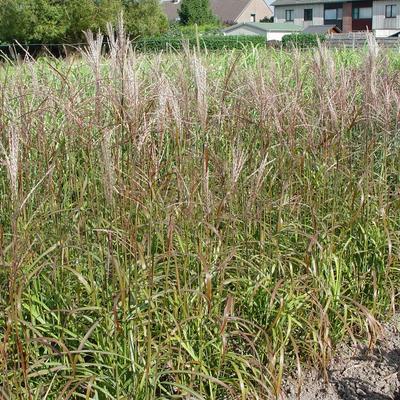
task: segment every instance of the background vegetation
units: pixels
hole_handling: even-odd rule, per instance
[[[215,23],[217,22],[217,18],[213,14],[210,5],[209,0],[182,0],[181,6],[178,11],[180,22],[184,25],[192,25],[194,24],[203,25]]]
[[[15,39],[22,43],[81,43],[84,39],[84,31],[88,30],[105,32],[107,23],[115,23],[122,11],[124,14],[124,19],[129,33],[131,37],[154,35],[166,32],[168,28],[168,20],[162,10],[158,0],[70,0],[66,1],[46,0],[0,0],[0,43],[13,43]]]
[[[183,37],[168,35],[144,38],[135,41],[134,48],[138,51],[155,52],[159,52],[167,50],[181,50],[187,47],[191,48],[195,47],[199,49],[211,51],[215,50],[219,51],[223,50],[242,49],[258,47],[265,47],[265,37],[261,36],[253,36],[239,35],[233,36],[211,35],[198,36],[192,35],[187,35]]]
[[[326,35],[322,34],[295,33],[283,36],[282,41],[282,46],[288,48],[302,48],[317,47],[319,43],[323,43],[326,39]]]
[[[398,303],[400,277],[399,262],[399,119],[400,105],[399,54],[379,52],[372,43],[368,50],[348,51],[318,50],[286,53],[262,49],[201,54],[188,49],[178,54],[135,55],[123,35],[110,33],[111,51],[107,59],[101,56],[102,37],[89,39],[89,46],[82,56],[61,61],[49,59],[1,65],[0,149],[0,394],[5,399],[217,399],[261,399],[279,395],[286,373],[301,377],[304,363],[325,369],[336,343],[343,338],[366,338],[372,346],[380,332],[379,319],[388,317]]]

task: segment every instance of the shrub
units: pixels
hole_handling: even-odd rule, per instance
[[[127,31],[131,37],[157,35],[162,34],[168,30],[169,25],[168,20],[161,7],[159,0],[142,0],[140,1],[126,1],[124,4],[124,16]]]
[[[282,43],[283,47],[291,47],[304,48],[315,47],[318,45],[318,41],[322,42],[326,39],[325,35],[312,34],[302,33],[295,33],[283,36]]]
[[[139,51],[153,51],[158,52],[163,50],[172,49],[178,50],[182,49],[185,43],[188,43],[190,47],[194,47],[199,44],[202,49],[215,50],[242,49],[243,47],[260,46],[265,45],[265,38],[261,36],[230,36],[215,35],[211,36],[201,36],[198,40],[194,35],[183,39],[179,37],[163,36],[140,39],[135,42],[135,48]]]
[[[180,20],[184,25],[199,24],[203,24],[214,23],[217,19],[213,14],[210,5],[209,0],[183,0],[178,12]]]

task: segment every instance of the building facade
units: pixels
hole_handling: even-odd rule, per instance
[[[373,14],[372,29],[378,37],[384,37],[391,36],[398,33],[400,30],[400,0],[396,1],[384,0],[374,0],[372,6],[373,10]]]
[[[272,4],[275,9],[275,14],[274,21],[280,23],[292,23],[306,27],[313,25],[335,25],[343,32],[371,31],[375,32],[376,36],[381,37],[396,35],[400,32],[400,0],[360,0],[345,2],[339,2],[331,0],[321,0],[317,1],[309,0],[277,0]]]

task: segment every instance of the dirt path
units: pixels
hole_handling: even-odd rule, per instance
[[[383,326],[383,337],[378,341],[374,350],[370,352],[364,347],[356,347],[342,346],[338,352],[338,356],[333,359],[328,372],[329,378],[329,384],[325,385],[317,372],[310,373],[304,378],[304,382],[299,400],[354,400],[358,399],[379,400],[400,400],[400,316],[389,323]],[[287,383],[286,400],[293,400],[298,399],[295,385]]]

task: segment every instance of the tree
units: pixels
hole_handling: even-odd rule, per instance
[[[33,28],[31,40],[41,43],[59,43],[65,36],[68,25],[65,16],[64,4],[58,1],[44,0],[34,0],[34,11],[37,22]]]
[[[80,42],[85,39],[83,32],[88,30],[106,32],[107,23],[115,24],[122,10],[124,10],[125,25],[127,32],[133,36],[146,36],[159,34],[168,30],[168,21],[160,6],[159,0],[0,0],[0,42],[11,43],[17,40],[22,43],[40,43],[50,44],[67,42],[72,43]]]
[[[210,7],[209,0],[182,0],[181,6],[178,12],[180,19],[181,23],[185,25],[196,24],[200,25],[211,24],[216,22],[216,18],[213,14]]]
[[[116,0],[0,0],[0,42],[12,43],[16,40],[23,43],[51,43],[78,42],[84,39],[83,31],[89,30],[105,32],[107,23],[115,23],[122,9],[122,0]]]
[[[145,36],[153,36],[158,35],[167,31],[169,26],[168,24],[168,20],[161,7],[159,0],[124,0],[124,18],[126,30],[132,37]]]
[[[99,29],[96,19],[96,6],[93,0],[70,0],[65,3],[65,15],[67,23],[67,28],[65,38],[66,41],[73,43],[81,42],[84,36],[83,31],[92,30],[94,31]]]
[[[15,40],[22,42],[24,42],[30,31],[35,23],[35,18],[33,10],[33,2],[28,0],[21,1],[18,3],[13,0],[0,0],[0,42],[8,43]]]
[[[122,10],[123,6],[123,0],[92,0],[96,5],[95,13],[96,29],[106,33],[106,27],[108,23],[115,25]]]
[[[84,40],[84,31],[90,30],[96,32],[100,31],[104,33],[106,32],[107,23],[115,24],[122,10],[122,4],[121,0],[69,0],[64,3],[68,24],[65,40],[72,42],[79,42]]]
[[[65,17],[63,4],[59,2],[44,0],[1,0],[0,5],[0,40],[6,42],[11,42],[15,40],[26,43],[49,43],[57,41],[64,36],[67,28]]]

